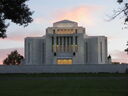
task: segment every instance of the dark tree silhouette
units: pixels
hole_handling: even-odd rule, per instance
[[[7,19],[8,20],[11,20],[11,22],[21,25],[27,26],[27,25],[33,21],[32,17],[30,16],[33,14],[25,3],[25,2],[29,0],[0,0],[0,38],[5,38],[6,36],[6,30],[9,25],[10,24],[6,24]]]
[[[116,18],[122,14],[124,17],[124,24],[126,25],[128,25],[128,0],[117,0],[117,2],[122,6],[116,11],[114,11],[114,14],[111,19],[115,19]],[[124,52],[127,52],[128,54],[128,48],[124,50],[126,51]],[[128,41],[126,45],[128,46]],[[125,27],[128,28],[127,26]]]
[[[111,19],[115,19],[117,17],[122,14],[123,16],[124,14],[124,24],[127,24],[128,22],[128,0],[117,0],[117,1],[121,6],[118,10],[114,10],[114,14]]]
[[[128,55],[128,47],[127,49],[126,47],[125,52],[127,52]],[[128,41],[126,45],[127,47],[128,45]]]
[[[20,62],[24,59],[23,56],[18,53],[16,49],[14,52],[13,50],[3,62],[4,65],[18,65],[22,63]]]

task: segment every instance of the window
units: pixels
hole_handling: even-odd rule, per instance
[[[54,37],[52,37],[52,45],[54,45]]]
[[[100,51],[101,63],[102,61],[102,42],[100,42]]]
[[[64,53],[66,50],[65,46],[66,48],[66,37],[64,37],[63,40],[64,40],[63,45],[64,43],[63,49],[64,47]]]
[[[54,50],[54,37],[52,37],[52,53]]]
[[[77,35],[75,38],[75,45],[77,45]]]
[[[31,58],[30,54],[31,50],[30,41],[28,44],[28,62],[30,62],[30,56]]]
[[[71,29],[57,29],[57,31],[53,33],[58,34],[74,34],[75,32],[75,30]]]
[[[60,37],[60,45],[62,45],[62,37]]]
[[[73,37],[69,37],[71,38],[71,45],[73,45]]]
[[[42,63],[45,63],[45,43],[43,41],[42,46]]]
[[[88,47],[88,43],[86,41],[85,46],[86,52],[85,50],[86,54],[85,52],[86,56],[86,62],[88,62],[88,50],[89,52]]]
[[[72,64],[72,59],[57,59],[57,64]]]
[[[67,37],[67,45],[69,45],[69,37]]]
[[[58,37],[55,39],[57,39],[56,42],[57,46],[59,42],[58,41]]]
[[[77,34],[77,29],[75,29],[75,33]]]
[[[55,30],[53,30],[53,34],[55,34]]]

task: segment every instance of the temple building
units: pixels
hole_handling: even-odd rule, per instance
[[[84,27],[78,26],[78,23],[76,22],[71,21],[67,20],[62,20],[64,21],[55,22],[53,25],[53,27],[48,27],[46,30],[46,35],[45,35],[41,37],[29,37],[25,38],[25,64],[28,65],[39,65],[64,64],[106,64],[108,63],[107,56],[107,37],[103,36],[90,36],[86,35],[86,30]]]

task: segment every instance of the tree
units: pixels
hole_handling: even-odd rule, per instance
[[[127,49],[126,47],[125,52],[127,52],[128,55],[128,47]],[[128,45],[128,41],[126,45],[127,47]]]
[[[14,51],[13,50],[3,62],[4,65],[17,65],[21,64],[21,61],[25,58],[17,52],[17,50]]]
[[[114,14],[111,19],[115,19],[116,18],[122,14],[124,17],[124,24],[127,24],[128,22],[128,0],[117,0],[117,1],[121,6],[118,10],[114,10]]]
[[[29,23],[31,23],[33,20],[31,16],[33,14],[28,7],[29,6],[24,3],[29,0],[0,0],[0,38],[4,38],[7,37],[6,34],[6,30],[9,25],[10,24],[6,24],[7,22],[7,20],[12,20],[10,21],[19,25],[24,25],[25,28]]]
[[[128,0],[117,0],[117,2],[121,5],[123,6],[116,11],[114,11],[114,14],[111,19],[115,19],[117,17],[122,14],[124,15],[124,24],[128,25],[126,24],[128,24]],[[128,48],[124,50],[126,51],[124,52],[127,52],[128,55]],[[126,45],[128,46],[128,41]],[[128,28],[127,26],[126,29],[127,28]]]

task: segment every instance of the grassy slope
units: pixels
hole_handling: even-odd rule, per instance
[[[0,96],[128,96],[128,79],[95,79],[75,80],[40,80],[36,79],[38,80],[0,80]],[[14,75],[12,76],[17,76],[26,78],[29,77],[38,78],[43,76],[45,76],[41,74],[31,75],[20,75],[16,74],[18,75]],[[0,78],[9,77],[13,77],[10,75],[0,75]],[[89,76],[95,76],[95,75],[96,74],[92,74]],[[86,74],[87,77],[89,74]],[[97,73],[96,75],[97,77],[98,75]],[[110,76],[112,75],[108,75],[106,76]],[[60,73],[59,77],[61,75]],[[99,75],[100,76],[101,76],[101,74]],[[66,77],[66,74],[65,75]]]

